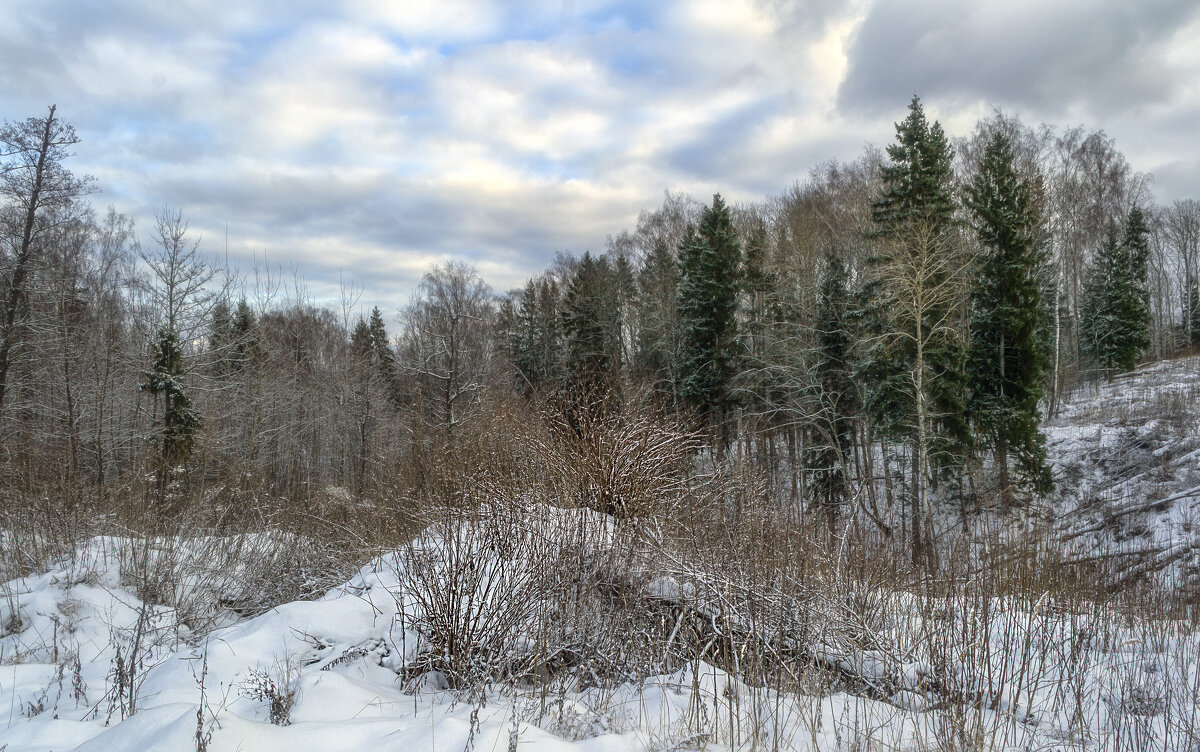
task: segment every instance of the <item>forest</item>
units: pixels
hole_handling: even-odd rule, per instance
[[[492,737],[515,750],[526,726],[573,742],[620,731],[612,698],[682,669],[693,694],[643,748],[999,749],[1056,739],[1072,748],[1185,750],[1200,730],[1199,543],[1192,530],[1200,392],[1200,201],[1155,202],[1150,175],[1136,171],[1105,131],[1028,124],[998,110],[964,134],[947,134],[915,96],[896,121],[893,141],[847,162],[827,161],[776,194],[748,204],[669,191],[595,251],[562,253],[518,290],[494,290],[469,262],[452,258],[430,268],[409,300],[366,311],[349,285],[335,302],[312,297],[300,271],[234,267],[188,224],[187,207],[162,207],[150,228],[99,202],[97,181],[71,170],[77,133],[56,107],[0,129],[0,527],[7,609],[0,644],[49,667],[51,695],[9,690],[28,719],[59,715],[75,673],[74,706],[91,711],[88,736],[139,712],[190,649],[188,683],[199,685],[178,737],[199,750],[241,733],[232,715],[284,728],[310,680],[331,666],[381,666],[415,698],[432,686],[469,712],[458,748]],[[205,693],[209,635],[361,583],[362,602],[397,613],[413,645],[386,648],[393,632],[319,639],[320,620],[290,630],[311,639],[266,669],[227,668],[237,689],[222,705]],[[18,603],[36,573],[77,570],[89,584],[112,577],[137,598],[94,670],[59,642],[66,610],[49,621]],[[821,700],[840,703],[835,721],[821,722]]]

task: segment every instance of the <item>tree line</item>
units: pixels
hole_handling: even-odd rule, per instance
[[[704,458],[758,466],[774,481],[784,502],[804,505],[832,523],[853,512],[892,526],[880,505],[905,508],[899,523],[917,561],[934,564],[929,538],[935,504],[1021,503],[1054,487],[1040,426],[1077,385],[1200,345],[1200,203],[1190,199],[1156,207],[1147,185],[1104,132],[1031,126],[997,112],[964,137],[952,140],[915,97],[885,151],[870,148],[852,163],[827,162],[781,194],[747,206],[668,193],[660,207],[640,213],[636,226],[609,238],[602,254],[562,255],[520,289],[498,295],[465,263],[434,266],[394,318],[376,309],[361,317],[351,293],[338,306],[316,305],[300,280],[261,269],[236,275],[205,254],[180,209],[163,208],[144,244],[128,216],[91,207],[94,182],[67,169],[76,134],[55,112],[3,125],[3,246],[0,262],[0,456],[10,488],[87,487],[102,497],[151,478],[144,491],[166,502],[198,486],[250,478],[277,494],[305,496],[333,486],[358,494],[385,494],[417,464],[458,450],[500,405],[547,405],[565,414],[660,409],[685,417],[703,439]]]

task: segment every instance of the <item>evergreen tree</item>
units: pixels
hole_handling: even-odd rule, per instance
[[[971,441],[965,413],[964,384],[965,351],[962,344],[961,321],[964,304],[961,250],[954,235],[951,151],[940,123],[928,124],[919,98],[913,97],[907,117],[896,125],[897,141],[886,149],[891,162],[882,168],[883,192],[871,209],[877,229],[875,254],[872,260],[871,317],[879,328],[865,370],[872,385],[866,397],[880,431],[908,440],[912,450],[913,558],[934,565],[933,547],[922,540],[922,519],[927,535],[932,523],[928,484],[963,462]]]
[[[201,420],[183,386],[182,380],[184,373],[183,359],[177,335],[166,328],[160,330],[154,349],[152,368],[141,388],[157,397],[161,395],[163,427],[159,443],[164,466],[174,466],[188,458],[194,445],[195,436],[201,426]]]
[[[222,297],[215,302],[210,314],[208,346],[210,355],[213,359],[214,371],[219,378],[227,376],[235,370],[233,346],[235,342],[234,322],[233,315],[227,300]]]
[[[209,349],[215,351],[219,351],[228,346],[233,341],[233,315],[228,302],[224,297],[215,302],[210,313],[209,340]]]
[[[1188,293],[1189,306],[1188,309],[1188,315],[1190,318],[1190,328],[1191,336],[1190,340],[1187,344],[1193,346],[1200,345],[1200,285],[1194,282],[1191,287]]]
[[[557,287],[551,278],[544,277],[539,280],[530,280],[520,294],[516,310],[511,344],[518,389],[522,394],[528,395],[550,387],[557,383],[561,375],[559,365],[561,361],[561,325],[559,312]]]
[[[1009,486],[1008,466],[1010,448],[1015,455],[1024,476],[1036,491],[1043,494],[1051,485],[1038,403],[1042,395],[1042,378],[1047,360],[1041,329],[1045,310],[1042,296],[1048,260],[1045,244],[1045,232],[1037,206],[1034,183],[1018,174],[1010,142],[998,131],[986,148],[980,168],[968,187],[966,202],[973,215],[982,250],[975,267],[971,295],[971,341],[968,354],[969,405],[979,437],[984,438],[994,450],[1003,498],[1008,500]]]
[[[711,206],[704,210],[698,229],[686,237],[680,251],[680,279],[678,291],[678,307],[682,337],[679,385],[680,397],[721,430],[721,448],[728,443],[726,417],[733,404],[731,381],[736,372],[738,362],[736,313],[740,282],[741,250],[728,208],[718,193]]]
[[[1131,210],[1127,218],[1122,246],[1129,255],[1130,281],[1133,294],[1127,299],[1125,336],[1127,349],[1133,354],[1127,368],[1132,368],[1140,357],[1146,353],[1151,345],[1150,332],[1152,320],[1149,279],[1150,248],[1148,239],[1149,231],[1143,211],[1135,205]]]
[[[510,345],[516,377],[517,390],[527,395],[536,391],[541,384],[541,377],[537,307],[537,285],[531,278],[521,293],[515,312]]]
[[[258,328],[257,316],[244,297],[239,301],[234,313],[232,326],[234,342],[234,364],[236,369],[241,370],[250,361],[259,357]]]
[[[828,253],[825,257],[817,298],[816,331],[816,356],[813,391],[814,419],[807,454],[807,464],[812,473],[813,487],[817,498],[826,507],[831,527],[848,494],[848,462],[853,446],[853,418],[858,409],[858,393],[853,381],[853,362],[852,299],[849,272],[843,259],[835,253]]]
[[[606,257],[595,258],[585,253],[569,285],[563,304],[562,322],[567,354],[567,373],[569,385],[579,397],[586,399],[605,399],[620,391],[621,328],[619,294],[612,265]]]
[[[370,326],[363,317],[359,316],[351,335],[351,353],[361,363],[370,363],[373,359],[373,346]]]
[[[389,380],[393,377],[392,368],[394,357],[389,338],[379,308],[373,306],[368,324],[369,338],[373,358],[379,369],[381,376]]]
[[[635,354],[635,370],[661,394],[671,400],[674,394],[679,347],[678,311],[676,307],[679,276],[679,268],[676,258],[665,240],[657,237],[638,275],[637,308],[638,325]]]
[[[1150,344],[1149,333],[1151,318],[1149,305],[1148,272],[1149,249],[1147,239],[1148,229],[1141,209],[1133,208],[1128,217],[1123,238],[1119,243],[1113,234],[1099,252],[1086,282],[1084,293],[1084,308],[1080,315],[1081,343],[1086,355],[1107,374],[1128,371],[1135,366]]]

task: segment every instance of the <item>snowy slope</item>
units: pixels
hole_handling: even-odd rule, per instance
[[[1156,363],[1134,372],[1077,391],[1066,400],[1059,415],[1047,423],[1048,450],[1058,483],[1053,506],[1057,526],[1078,556],[1110,557],[1133,575],[1152,574],[1200,596],[1200,446],[1200,358],[1192,357]]]
[[[941,626],[922,623],[906,593],[876,593],[876,611],[896,615],[880,622],[870,650],[854,647],[858,639],[819,637],[812,647],[843,669],[893,687],[870,692],[851,687],[811,693],[748,686],[703,661],[689,661],[665,673],[612,684],[514,683],[452,689],[439,671],[406,672],[426,645],[417,626],[423,617],[404,570],[417,560],[400,552],[382,556],[319,600],[295,602],[197,637],[181,627],[170,609],[145,605],[131,591],[116,558],[104,553],[120,541],[96,538],[61,568],[7,583],[6,635],[0,641],[0,706],[10,710],[0,725],[0,750],[281,750],[587,750],[619,752],[706,749],[928,749],[946,740],[947,729],[985,729],[990,748],[1113,748],[1114,740],[1151,739],[1156,749],[1189,750],[1198,726],[1200,635],[1183,625],[1118,625],[1066,611],[1049,602],[996,602],[980,638],[955,648],[935,694],[923,695]],[[581,525],[600,532],[590,540],[604,544],[612,533],[612,522],[589,512],[541,511],[539,536],[565,550]],[[120,665],[139,642],[134,711],[122,706]],[[647,597],[667,598],[696,587],[661,578],[649,583]],[[459,524],[421,538],[420,552],[444,552]],[[471,550],[473,566],[489,573],[504,551]],[[930,703],[932,697],[982,698],[981,711]],[[285,726],[272,700],[290,695]]]

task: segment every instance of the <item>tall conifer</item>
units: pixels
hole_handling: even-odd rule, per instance
[[[710,207],[705,209],[698,228],[686,237],[680,251],[680,279],[678,291],[678,306],[682,337],[679,389],[682,400],[696,408],[712,425],[722,430],[722,446],[727,442],[725,419],[733,404],[730,383],[736,371],[738,361],[736,312],[740,282],[741,250],[728,208],[720,195],[716,194]]]
[[[1002,495],[1007,501],[1009,489],[1008,465],[1010,448],[1015,455],[1024,476],[1037,492],[1045,492],[1051,484],[1038,404],[1042,394],[1042,376],[1046,366],[1046,354],[1039,330],[1045,309],[1042,298],[1048,260],[1045,243],[1045,232],[1035,198],[1035,185],[1016,171],[1011,143],[998,131],[987,146],[980,168],[967,189],[966,203],[974,216],[974,224],[982,249],[974,270],[971,295],[971,341],[968,354],[969,405],[978,435],[992,447],[998,468]]]

